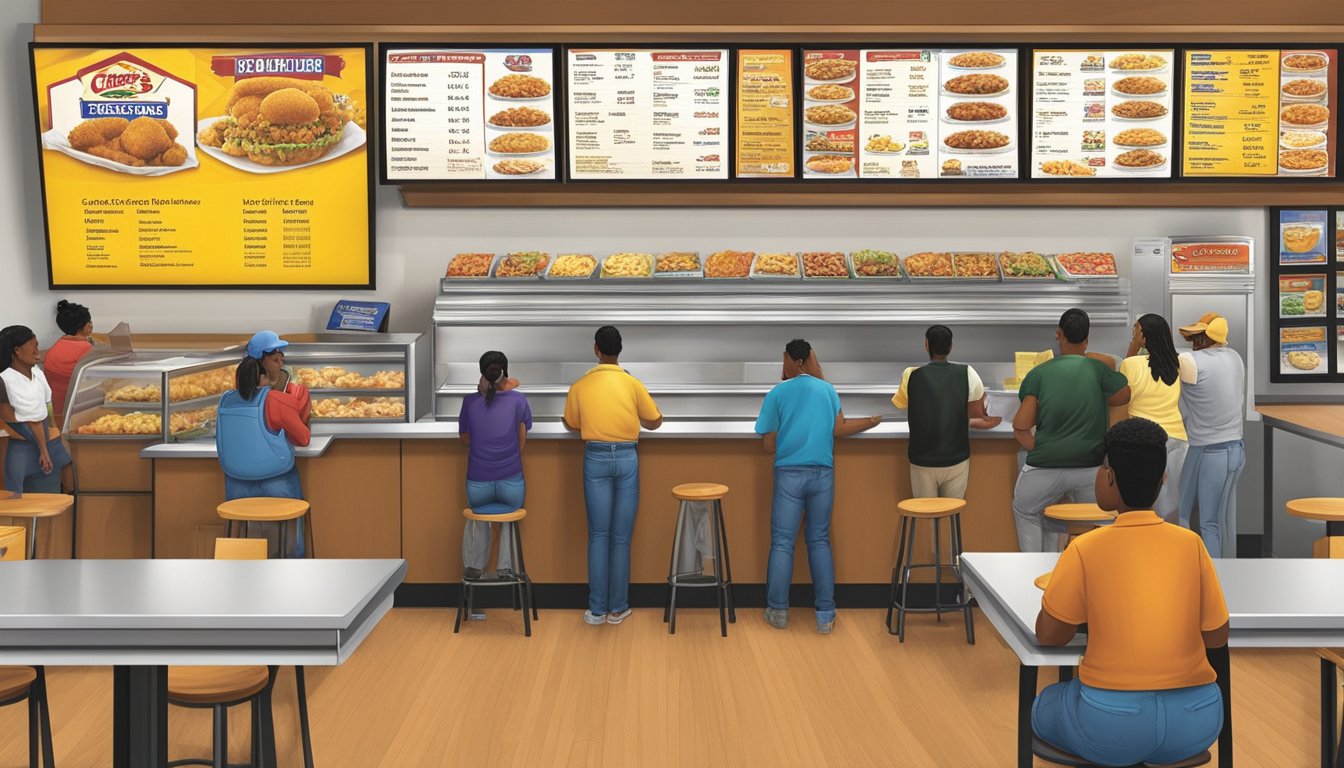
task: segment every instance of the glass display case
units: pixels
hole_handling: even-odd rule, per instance
[[[241,346],[206,351],[159,350],[118,354],[96,351],[83,359],[73,375],[64,424],[66,434],[73,440],[157,439],[167,442],[214,439],[215,413],[220,396],[234,387],[236,367],[244,352]],[[323,424],[358,423],[407,423],[416,420],[415,383],[418,334],[319,334],[290,344],[286,351],[286,367],[293,379],[311,389],[313,431],[323,433]]]

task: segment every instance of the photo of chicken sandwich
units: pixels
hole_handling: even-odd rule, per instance
[[[200,146],[216,148],[230,156],[246,159],[264,166],[296,166],[310,163],[324,157],[342,140],[354,116],[348,100],[338,98],[323,84],[282,77],[256,77],[239,81],[234,85],[227,102],[228,114],[211,122],[197,136]]]

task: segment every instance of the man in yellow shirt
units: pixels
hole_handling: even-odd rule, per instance
[[[1035,701],[1032,718],[1038,753],[1051,759],[1076,756],[1089,763],[1106,766],[1165,765],[1183,761],[1207,749],[1218,736],[1223,724],[1222,697],[1205,649],[1225,646],[1228,636],[1228,612],[1212,561],[1200,538],[1191,531],[1162,521],[1152,510],[1165,472],[1167,435],[1155,422],[1133,417],[1114,425],[1105,436],[1105,460],[1097,474],[1095,493],[1100,507],[1120,513],[1113,525],[1079,536],[1060,556],[1042,600],[1036,626],[1037,641],[1044,646],[1062,646],[1071,641],[1081,624],[1088,625],[1088,642],[1077,678],[1045,688]]]
[[[585,498],[589,535],[588,553],[589,607],[583,618],[590,625],[619,624],[630,615],[629,600],[630,544],[638,506],[639,472],[636,448],[641,428],[656,429],[662,424],[662,414],[643,384],[618,364],[623,342],[619,331],[611,325],[597,329],[593,351],[599,363],[573,384],[568,392],[563,421],[568,430],[579,432],[586,443],[583,469]]]

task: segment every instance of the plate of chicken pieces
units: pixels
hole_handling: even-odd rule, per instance
[[[170,121],[148,117],[126,118],[110,117],[83,120],[67,132],[53,128],[42,135],[43,148],[60,152],[83,162],[117,172],[147,176],[158,176],[199,166],[193,142],[181,143],[178,130]]]
[[[308,166],[338,157],[365,146],[366,135],[356,116],[358,110],[348,97],[333,93],[322,84],[282,77],[257,77],[240,81],[233,86],[226,106],[227,114],[201,120],[198,124],[197,140],[202,150],[213,158],[239,169],[254,173],[275,173]]]

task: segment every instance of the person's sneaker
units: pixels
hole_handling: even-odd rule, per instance
[[[788,613],[786,609],[777,609],[767,608],[764,613],[765,619],[770,626],[782,630],[787,628]]]
[[[486,621],[486,615],[484,611],[474,611],[468,616],[469,621]]]
[[[590,611],[585,611],[584,618],[585,623],[592,625],[601,625],[607,623],[607,618],[606,614],[594,614]]]
[[[470,581],[479,580],[482,576],[482,572],[480,569],[468,567],[464,569],[464,579]]]
[[[515,579],[514,574],[511,569],[500,569],[496,571],[495,578],[496,581],[511,581]]]
[[[819,620],[817,624],[817,631],[822,635],[831,634],[835,624],[836,619],[833,617],[827,621],[823,622]]]
[[[625,619],[631,615],[631,609],[627,609],[619,612],[612,612],[607,615],[607,623],[612,624],[621,624]]]

